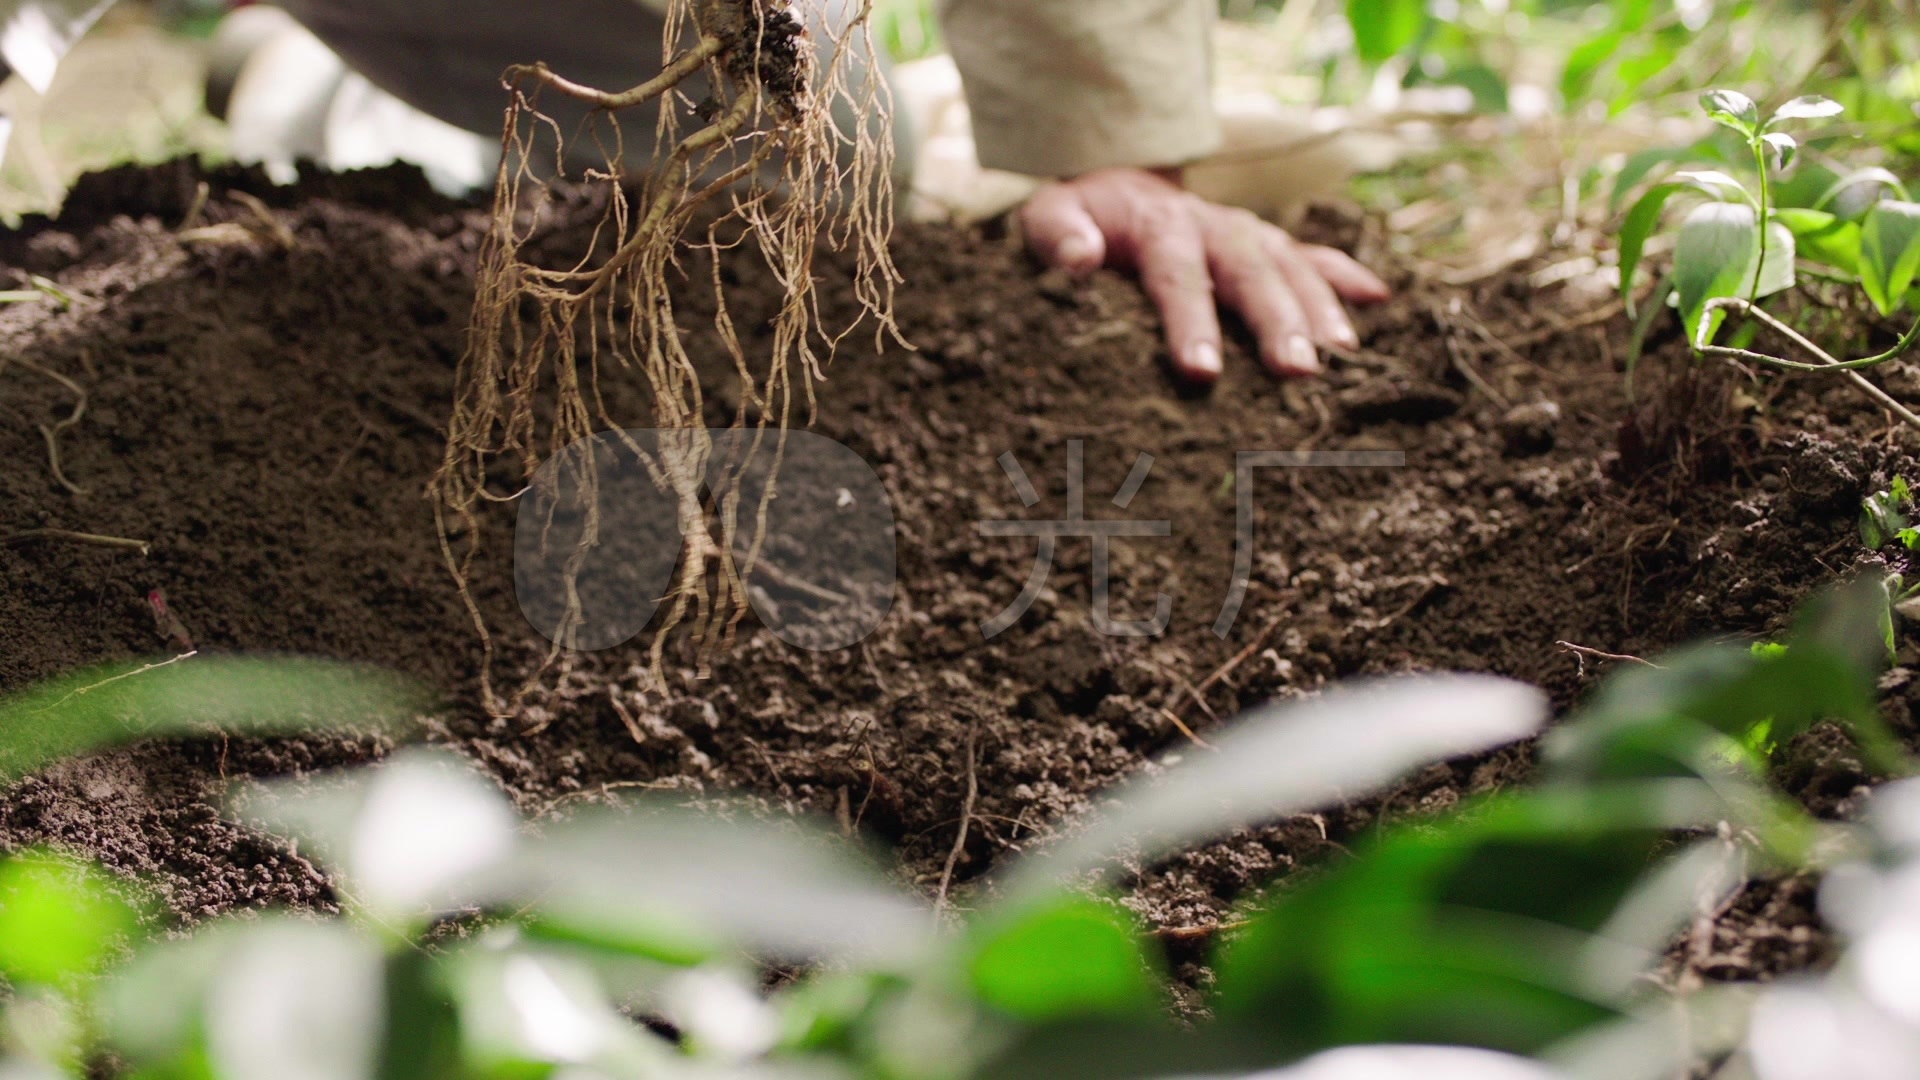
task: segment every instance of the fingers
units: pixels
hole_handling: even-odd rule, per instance
[[[1373,272],[1344,252],[1329,247],[1294,243],[1298,253],[1335,292],[1349,300],[1363,303],[1384,301],[1391,296],[1391,289]]]
[[[1335,290],[1304,253],[1304,247],[1280,229],[1268,227],[1264,234],[1265,252],[1305,313],[1312,339],[1319,345],[1350,350],[1358,347],[1359,338]]]
[[[1383,301],[1390,293],[1384,282],[1349,256],[1334,249],[1298,243],[1285,232],[1248,214],[1204,202],[1165,177],[1138,169],[1112,169],[1045,186],[1025,203],[1020,218],[1029,247],[1045,264],[1079,275],[1107,265],[1134,270],[1162,316],[1176,372],[1194,382],[1213,383],[1222,374],[1221,331],[1215,298],[1240,313],[1259,340],[1264,366],[1281,375],[1311,375],[1323,370],[1318,347],[1356,349],[1359,339],[1341,301]]]
[[[1045,264],[1079,275],[1090,273],[1106,262],[1107,250],[1105,235],[1089,211],[1080,193],[1073,185],[1056,183],[1047,186],[1030,198],[1022,210],[1022,224],[1029,247]]]
[[[1161,312],[1176,371],[1192,381],[1208,384],[1216,380],[1222,372],[1221,335],[1205,237],[1195,216],[1185,207],[1177,203],[1143,221],[1135,239],[1135,264],[1144,288]]]
[[[1318,374],[1323,368],[1312,339],[1314,331],[1313,320],[1303,306],[1298,294],[1260,239],[1259,226],[1250,216],[1217,215],[1207,238],[1213,275],[1221,300],[1240,314],[1257,338],[1262,362],[1275,374],[1300,376]]]

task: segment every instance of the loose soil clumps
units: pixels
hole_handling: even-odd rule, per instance
[[[1623,319],[1590,319],[1609,299],[1567,287],[1532,289],[1521,271],[1454,288],[1397,273],[1397,299],[1359,314],[1366,346],[1316,382],[1275,382],[1237,344],[1211,393],[1184,392],[1167,375],[1156,317],[1129,280],[1039,273],[1014,241],[991,231],[909,226],[895,238],[898,325],[916,349],[848,343],[827,373],[813,430],[856,450],[885,481],[898,525],[898,590],[888,619],[862,646],[825,654],[794,650],[751,622],[706,677],[670,653],[669,690],[648,692],[646,645],[563,658],[512,718],[491,718],[478,700],[479,642],[443,562],[424,489],[438,464],[487,211],[439,199],[406,170],[310,178],[285,190],[243,171],[213,174],[204,222],[235,229],[182,235],[202,174],[183,164],[94,175],[75,191],[62,217],[0,236],[0,265],[53,278],[76,302],[0,308],[0,536],[47,527],[146,540],[151,555],[39,538],[0,547],[0,692],[94,662],[164,653],[172,635],[148,601],[158,591],[198,649],[306,653],[377,662],[423,680],[446,695],[430,736],[483,764],[533,814],[646,788],[839,818],[890,843],[903,878],[935,889],[960,824],[970,778],[979,791],[955,875],[960,896],[1002,854],[1040,843],[1122,777],[1203,748],[1207,732],[1239,709],[1356,676],[1427,669],[1490,671],[1537,683],[1569,707],[1605,666],[1560,644],[1638,656],[1709,634],[1772,634],[1809,592],[1881,556],[1862,550],[1854,522],[1860,498],[1913,464],[1890,421],[1839,382],[1690,369],[1679,340],[1656,340],[1628,399]],[[224,782],[364,762],[387,749],[373,738],[148,745],[48,769],[0,798],[0,846],[58,843],[148,879],[189,920],[247,906],[332,904],[326,878],[289,846],[223,822],[214,807]],[[1528,775],[1525,749],[1425,771],[1379,799],[1265,827],[1132,873],[1127,901],[1177,943],[1221,922],[1237,895],[1330,855],[1383,816],[1428,814]],[[1170,522],[1169,535],[1113,543],[1113,617],[1143,620],[1169,594],[1172,624],[1158,637],[1107,637],[1095,629],[1088,543],[1064,540],[1044,591],[1004,634],[982,637],[1033,572],[1034,541],[982,537],[979,521],[1065,517],[1070,446],[1081,444],[1089,518]],[[1692,975],[1735,977],[1813,963],[1823,946],[1802,884],[1752,889],[1681,962]],[[547,652],[513,603],[510,508],[501,509],[474,575],[475,597],[499,635],[500,685],[538,669]],[[714,427],[738,414],[738,378],[711,321],[714,268],[689,255],[679,308]],[[1868,777],[1839,741],[1818,730],[1782,753],[1782,777],[1820,813],[1846,815]],[[763,350],[783,296],[756,253],[734,249],[717,269],[748,356]],[[1405,468],[1262,468],[1235,476],[1240,451],[1404,451]],[[1255,540],[1244,603],[1224,639],[1213,632],[1234,575],[1238,501],[1251,482]],[[1397,265],[1363,221],[1325,210],[1305,228],[1385,269]],[[851,321],[855,266],[820,266],[823,320]],[[3,358],[26,357],[85,391],[85,413],[57,439],[62,486],[40,429],[74,414],[74,389]],[[1910,645],[1887,684],[1890,721],[1912,736]],[[1010,453],[1038,491],[1028,510],[1000,459]],[[1124,510],[1112,504],[1145,453],[1152,467]],[[1893,364],[1888,389],[1920,398],[1920,378]],[[587,233],[599,210],[583,194],[575,232]],[[640,394],[608,409],[644,416]],[[579,243],[565,221],[545,243]]]

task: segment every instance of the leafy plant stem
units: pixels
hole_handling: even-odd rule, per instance
[[[1771,215],[1771,190],[1770,177],[1765,157],[1765,144],[1756,137],[1748,140],[1758,174],[1759,194],[1756,208],[1759,227],[1759,245],[1753,280],[1750,286],[1749,304],[1758,303],[1769,247],[1768,226]]]
[[[1915,428],[1920,430],[1920,416],[1860,375],[1858,370],[1881,364],[1901,356],[1920,340],[1920,319],[1911,327],[1892,348],[1875,356],[1849,361],[1840,361],[1793,328],[1751,302],[1737,297],[1722,297],[1708,300],[1707,311],[1724,307],[1732,308],[1767,325],[1818,359],[1820,363],[1804,363],[1740,348],[1711,345],[1700,339],[1695,344],[1696,352],[1703,356],[1751,362],[1797,371],[1842,371],[1863,391]]]

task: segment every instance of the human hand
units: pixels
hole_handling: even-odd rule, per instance
[[[1139,169],[1109,169],[1046,186],[1026,203],[1020,214],[1028,244],[1045,263],[1081,275],[1105,265],[1135,271],[1162,315],[1176,370],[1192,382],[1211,383],[1222,373],[1221,332],[1216,301],[1239,313],[1257,337],[1262,362],[1277,375],[1313,375],[1323,370],[1318,347],[1354,349],[1359,339],[1340,301],[1379,301],[1390,295],[1384,281],[1342,251],[1303,243],[1247,211],[1214,204],[1188,192],[1167,174]]]

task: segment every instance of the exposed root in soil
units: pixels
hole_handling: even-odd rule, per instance
[[[66,417],[51,424],[41,424],[37,426],[43,440],[50,471],[55,480],[72,495],[81,496],[88,494],[87,490],[73,482],[63,470],[59,439],[61,434],[81,421],[86,415],[88,396],[86,389],[68,377],[23,357],[0,357],[0,373],[11,364],[16,364],[59,384],[74,396],[74,404]]]
[[[650,669],[656,684],[665,678],[665,642],[689,619],[702,665],[731,638],[748,609],[746,582],[757,568],[772,483],[754,507],[741,507],[737,481],[707,490],[712,446],[699,372],[678,326],[683,295],[670,287],[695,227],[711,255],[753,242],[785,290],[766,352],[749,356],[734,328],[723,279],[713,276],[714,324],[745,389],[731,423],[759,430],[748,454],[782,459],[797,393],[811,412],[813,385],[845,330],[823,331],[814,290],[816,252],[822,241],[852,250],[861,312],[890,329],[892,162],[885,83],[875,70],[854,87],[849,73],[859,52],[872,56],[868,2],[843,26],[828,26],[824,7],[812,5],[813,23],[832,39],[825,64],[792,7],[774,0],[675,0],[666,25],[667,61],[659,77],[617,93],[580,85],[541,65],[512,68],[505,77],[510,95],[490,233],[480,255],[476,300],[442,467],[431,485],[444,552],[486,650],[480,679],[489,710],[509,715],[532,685],[503,700],[492,688],[493,634],[470,592],[486,506],[527,497],[539,466],[568,447],[608,431],[676,504],[682,557],[653,635]],[[538,175],[543,160],[566,161],[566,139],[538,105],[543,93],[564,96],[594,107],[594,137],[606,151],[604,169],[587,174],[606,207],[585,250],[564,269],[541,266],[530,247],[554,207],[552,180]],[[600,454],[589,452],[570,457],[563,468],[586,516],[567,569],[567,607],[547,662],[555,660],[585,620],[575,583],[601,536]],[[651,164],[631,174],[618,113],[662,101]],[[607,408],[608,382],[637,372],[646,394],[639,418]],[[519,465],[519,490],[495,491],[493,467],[504,458]],[[835,103],[845,103],[860,120],[847,132],[834,125]],[[705,126],[681,133],[683,100]],[[649,447],[625,433],[636,426],[662,433]],[[685,88],[702,77],[709,97],[695,105]],[[675,56],[670,49],[690,29],[695,41]]]
[[[1585,672],[1585,661],[1589,659],[1617,663],[1629,663],[1658,669],[1662,666],[1638,656],[1609,652],[1560,640],[1557,645],[1564,650],[1575,655],[1582,661],[1581,672]]]

